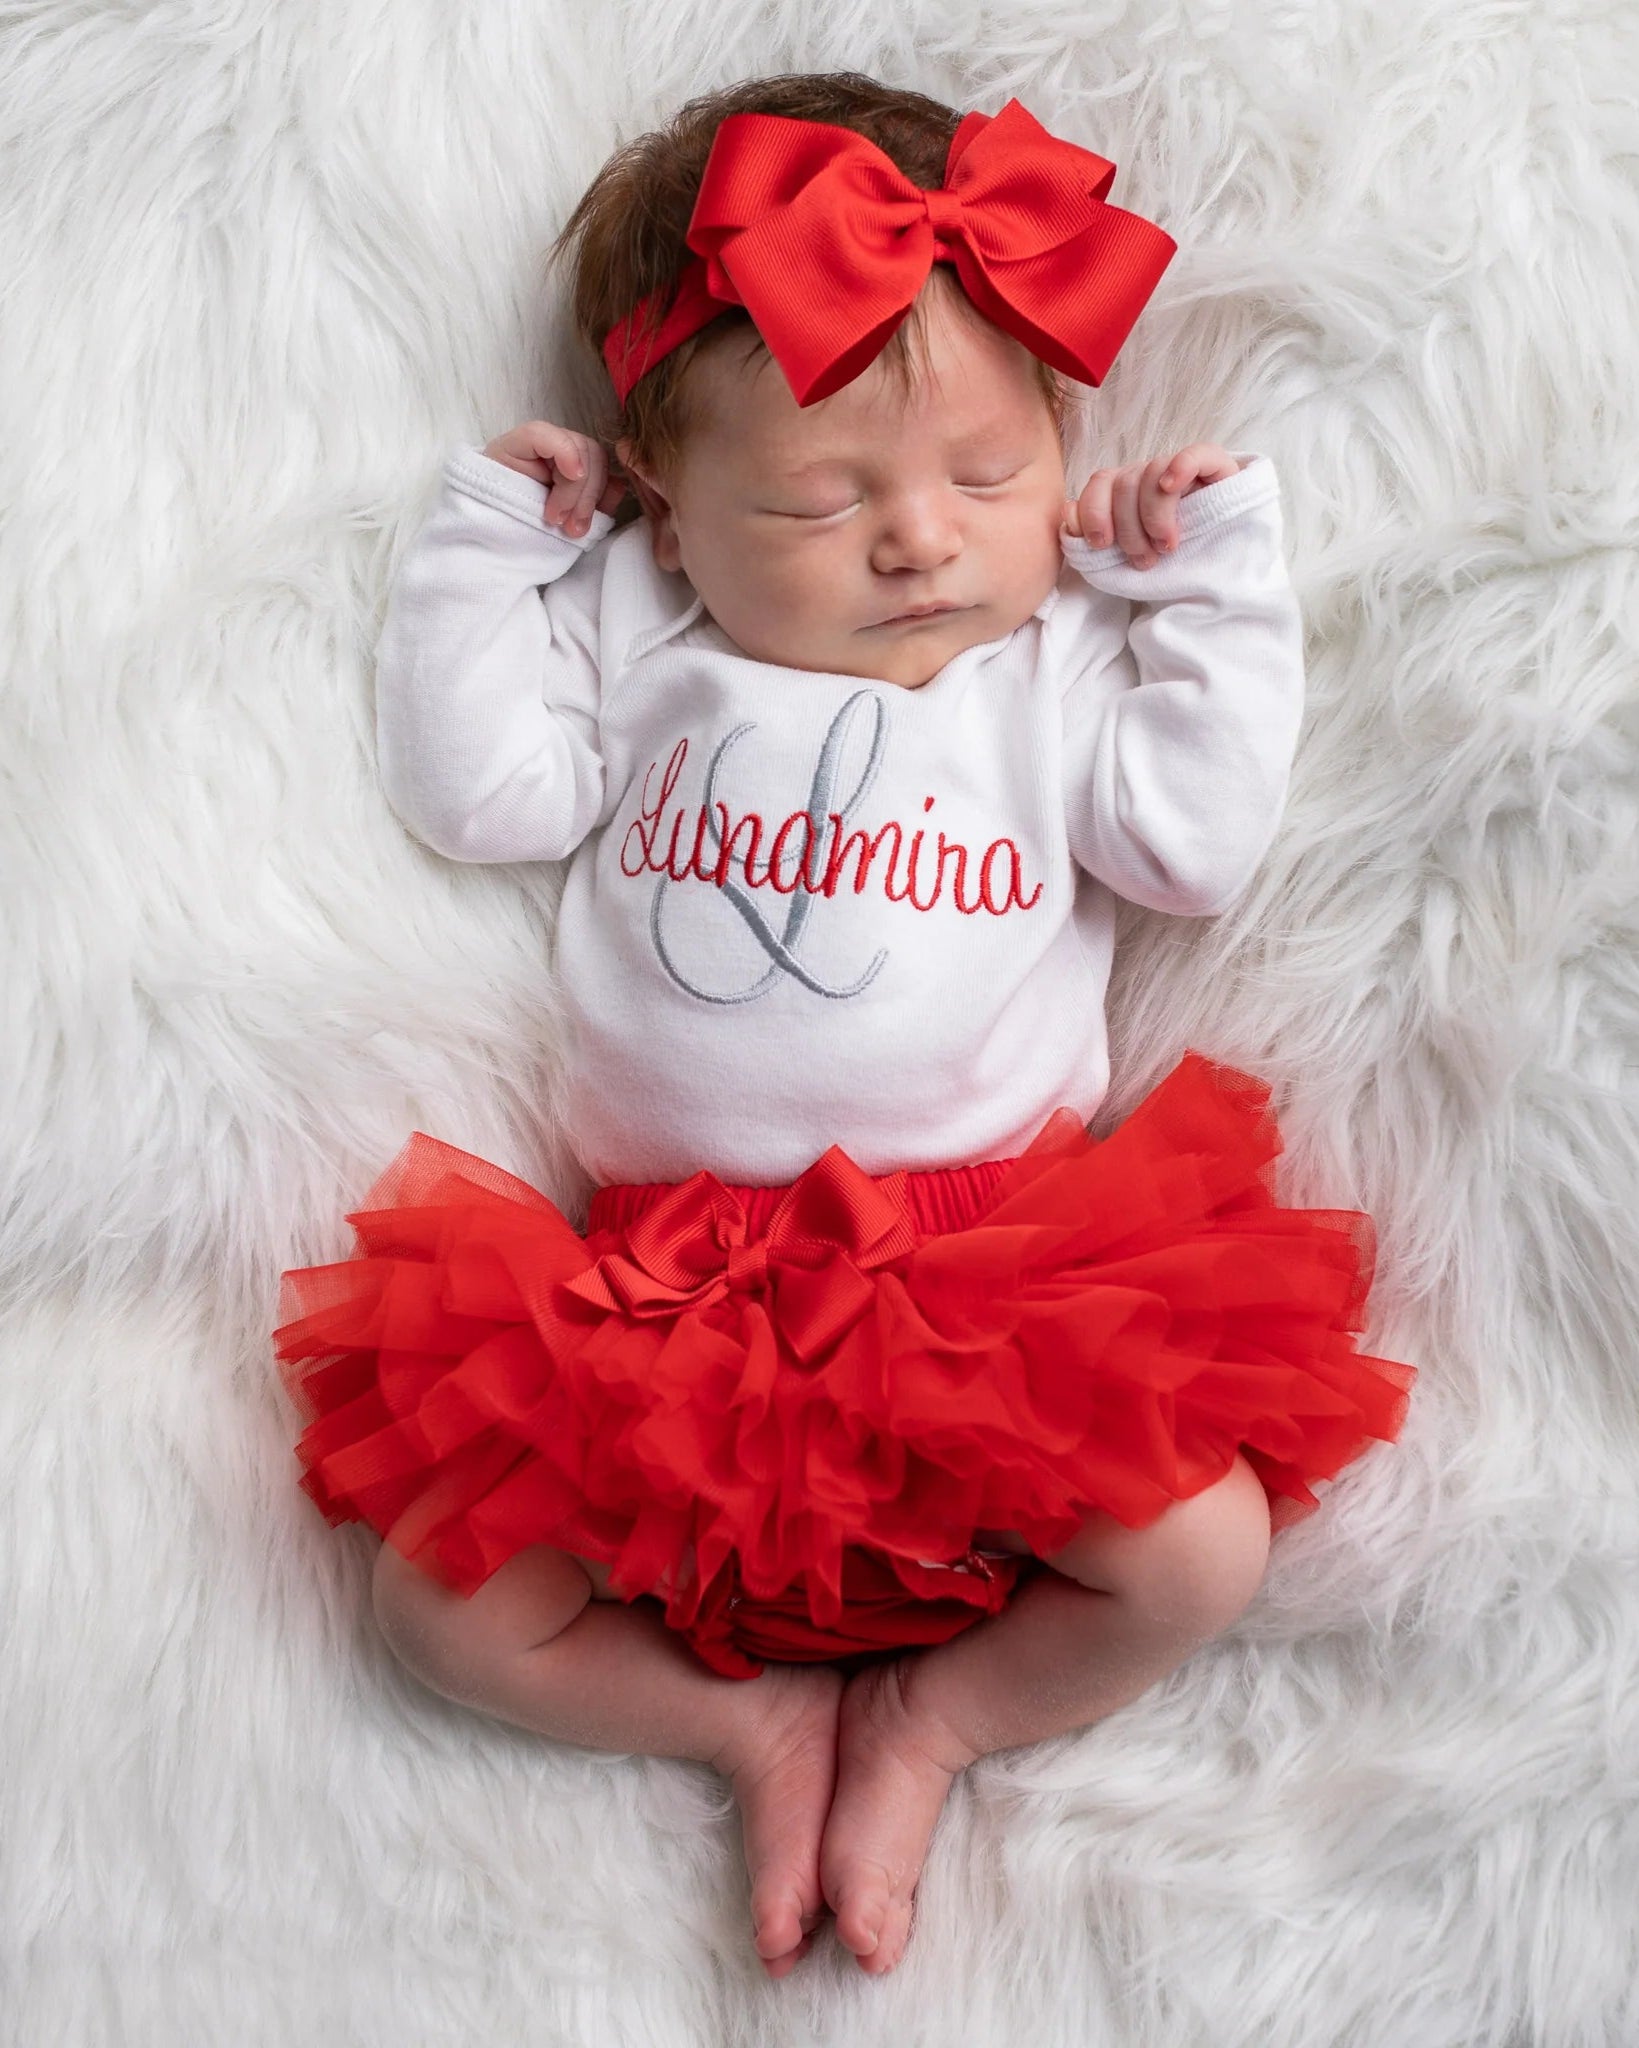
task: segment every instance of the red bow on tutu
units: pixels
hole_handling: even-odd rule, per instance
[[[743,1205],[713,1175],[701,1171],[635,1219],[625,1231],[625,1250],[605,1254],[563,1286],[596,1307],[641,1319],[675,1315],[683,1308],[702,1308],[735,1292],[763,1292],[772,1318],[796,1356],[808,1364],[843,1335],[869,1307],[876,1291],[865,1274],[912,1251],[917,1237],[905,1200],[903,1173],[876,1183],[834,1145],[786,1190],[761,1236],[751,1237]]]
[[[1105,200],[1116,166],[1090,150],[1053,136],[1014,98],[994,117],[968,112],[952,137],[942,187],[920,188],[866,137],[838,125],[753,113],[727,116],[714,139],[685,239],[696,254],[670,294],[653,292],[604,339],[603,356],[621,401],[652,365],[729,306],[743,305],[783,371],[798,405],[807,407],[850,383],[880,352],[915,300],[936,260],[951,262],[977,310],[1058,370],[1096,387],[1101,381],[1178,246],[1162,228]]]

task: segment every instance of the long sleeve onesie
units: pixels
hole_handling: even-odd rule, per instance
[[[1110,1081],[1104,1010],[1117,895],[1167,913],[1208,916],[1236,897],[1269,849],[1285,800],[1305,692],[1300,615],[1285,567],[1278,479],[1267,456],[1237,453],[1240,471],[1181,500],[1176,549],[1147,570],[1065,535],[1060,579],[1031,617],[1005,637],[964,649],[920,689],[751,659],[713,621],[685,576],[658,568],[643,521],[618,529],[604,512],[576,539],[542,523],[546,488],[471,448],[457,450],[394,582],[378,654],[377,739],[384,792],[406,827],[449,859],[482,863],[569,859],[555,945],[568,1022],[569,1137],[599,1183],[677,1181],[702,1168],[743,1186],[787,1183],[835,1142],[872,1174],[1014,1156],[1061,1104],[1090,1119]]]

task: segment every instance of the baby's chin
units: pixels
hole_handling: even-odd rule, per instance
[[[948,621],[860,634],[850,667],[845,671],[906,688],[920,688],[969,647],[1003,636],[990,625],[976,624],[969,617],[953,615]]]
[[[821,646],[818,636],[798,634],[759,645],[754,657],[791,669],[856,676],[908,688],[920,688],[967,648],[1004,638],[1038,608],[1040,597],[1027,607],[1010,609],[996,605],[971,605],[916,622],[864,625]]]
[[[1005,638],[1034,613],[1041,600],[1037,596],[1027,605],[1017,602],[1011,607],[995,604],[975,605],[915,622],[896,623],[858,631],[853,638],[849,671],[908,688],[919,688],[968,648]]]

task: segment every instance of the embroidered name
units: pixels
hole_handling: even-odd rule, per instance
[[[847,829],[844,814],[830,810],[819,827],[808,809],[791,811],[772,828],[759,810],[735,814],[721,800],[697,806],[692,821],[686,804],[667,810],[687,759],[689,741],[678,740],[662,771],[654,761],[644,776],[640,815],[629,825],[619,858],[623,873],[634,877],[648,872],[725,887],[733,880],[749,889],[834,898],[846,878],[854,895],[863,894],[876,871],[884,897],[930,913],[943,898],[948,875],[951,902],[965,916],[985,911],[995,916],[1033,908],[1043,893],[1040,881],[1026,892],[1023,858],[1015,841],[1005,836],[991,840],[977,856],[964,842],[922,825],[913,832],[899,819],[890,817],[873,832]],[[924,815],[933,811],[936,798],[923,798]]]
[[[839,986],[825,981],[800,958],[802,938],[815,902],[836,898],[852,864],[851,893],[862,895],[881,856],[879,878],[886,899],[930,912],[944,895],[948,862],[952,902],[965,915],[1031,909],[1043,894],[1040,883],[1026,893],[1022,857],[1011,838],[994,839],[978,857],[939,830],[935,847],[925,824],[911,834],[899,819],[889,819],[873,832],[850,828],[850,821],[875,780],[885,748],[886,714],[880,693],[859,690],[838,709],[822,742],[804,807],[789,812],[771,827],[761,811],[735,811],[715,795],[724,758],[756,724],[744,721],[721,739],[708,765],[702,801],[693,808],[672,801],[688,759],[688,738],[678,739],[663,766],[652,760],[643,779],[638,817],[628,825],[619,856],[623,874],[657,876],[648,919],[651,942],[664,971],[684,992],[714,1005],[756,1001],[785,976],[827,999],[854,998],[872,983],[890,956],[881,948],[853,980]],[[669,888],[688,881],[712,885],[733,908],[771,964],[751,982],[738,990],[708,990],[682,970],[663,929],[663,906]],[[863,728],[867,758],[844,799],[837,792],[850,738]],[[788,899],[779,930],[756,899],[762,891]],[[924,814],[933,811],[934,796],[923,798]]]

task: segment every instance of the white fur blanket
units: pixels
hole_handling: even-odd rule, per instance
[[[373,1],[0,0],[0,521],[3,1227],[0,1243],[0,1998],[7,2041],[78,2048],[798,2043],[1150,2048],[1615,2048],[1639,2040],[1639,1260],[1636,581],[1639,16],[1598,2],[1241,9],[1157,0],[813,0]],[[393,1663],[370,1617],[368,1532],[330,1532],[295,1486],[294,1427],[269,1351],[280,1268],[346,1255],[344,1213],[415,1126],[570,1194],[553,1102],[552,871],[452,867],[405,836],[373,779],[370,657],[392,562],[447,448],[533,415],[580,417],[542,251],[606,152],[699,90],[752,72],[855,68],[993,113],[1008,96],[1119,166],[1111,198],[1164,223],[1182,247],[1089,415],[1083,470],[1207,437],[1276,459],[1308,634],[1310,698],[1286,822],[1256,887],[1227,919],[1123,914],[1107,1128],[1193,1046],[1268,1077],[1287,1138],[1283,1199],[1370,1210],[1381,1237],[1368,1347],[1422,1367],[1403,1445],[1374,1450],[1275,1548],[1267,1583],[1241,1623],[1142,1700],[1078,1736],[985,1760],[960,1780],[935,1838],[905,1963],[871,1980],[826,1935],[789,1979],[768,1982],[751,1950],[737,1816],[705,1767],[566,1749],[441,1701]]]

